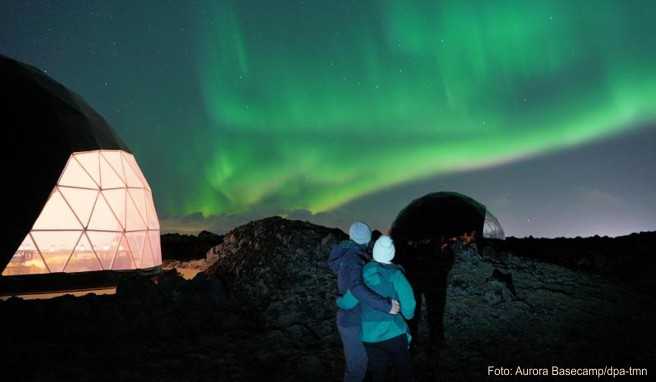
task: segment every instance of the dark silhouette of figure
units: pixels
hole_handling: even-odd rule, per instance
[[[416,339],[419,322],[421,318],[421,309],[423,305],[422,295],[425,299],[427,314],[426,318],[428,326],[430,342],[429,351],[433,351],[440,346],[444,339],[444,327],[443,320],[446,298],[448,275],[454,263],[454,256],[451,245],[446,245],[442,239],[412,240],[403,244],[398,261],[405,269],[408,278],[415,291],[417,298],[417,314],[409,323],[412,336]]]

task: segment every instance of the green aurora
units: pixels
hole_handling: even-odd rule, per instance
[[[647,1],[380,1],[330,2],[308,1],[285,6],[275,2],[240,1],[196,8],[197,70],[213,148],[192,187],[196,192],[181,205],[164,207],[170,213],[232,214],[257,209],[328,211],[358,197],[405,182],[444,173],[487,166],[576,145],[623,131],[656,118],[656,2]]]

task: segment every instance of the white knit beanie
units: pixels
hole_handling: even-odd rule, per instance
[[[355,222],[350,226],[349,233],[350,239],[357,243],[357,244],[364,245],[368,244],[371,239],[371,231],[370,227],[366,224],[362,222]]]
[[[395,248],[392,238],[386,235],[382,235],[375,243],[373,249],[373,257],[375,261],[386,264],[390,264],[395,255]]]

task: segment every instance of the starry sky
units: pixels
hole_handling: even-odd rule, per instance
[[[437,190],[461,191],[482,201],[497,216],[510,236],[558,236],[617,235],[656,228],[656,36],[656,3],[649,1],[432,1],[420,0],[296,1],[230,0],[208,1],[89,1],[84,2],[4,1],[0,6],[0,53],[33,64],[84,97],[114,127],[133,150],[153,188],[164,231],[193,232],[206,228],[220,233],[252,219],[281,215],[344,228],[355,218],[385,230],[401,208],[418,196]]]

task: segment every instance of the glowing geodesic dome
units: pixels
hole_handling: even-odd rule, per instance
[[[64,272],[78,272],[151,268],[161,264],[158,220],[150,188],[147,181],[141,172],[132,154],[119,150],[95,150],[74,153],[70,156],[55,187],[51,191],[49,198],[32,227],[3,271],[2,276]]]
[[[0,55],[0,116],[6,136],[4,143],[7,156],[0,209],[5,221],[0,249],[0,287],[6,279],[53,274],[66,275],[94,272],[108,272],[157,268],[161,263],[159,225],[151,188],[132,153],[100,115],[78,96],[33,67]]]

